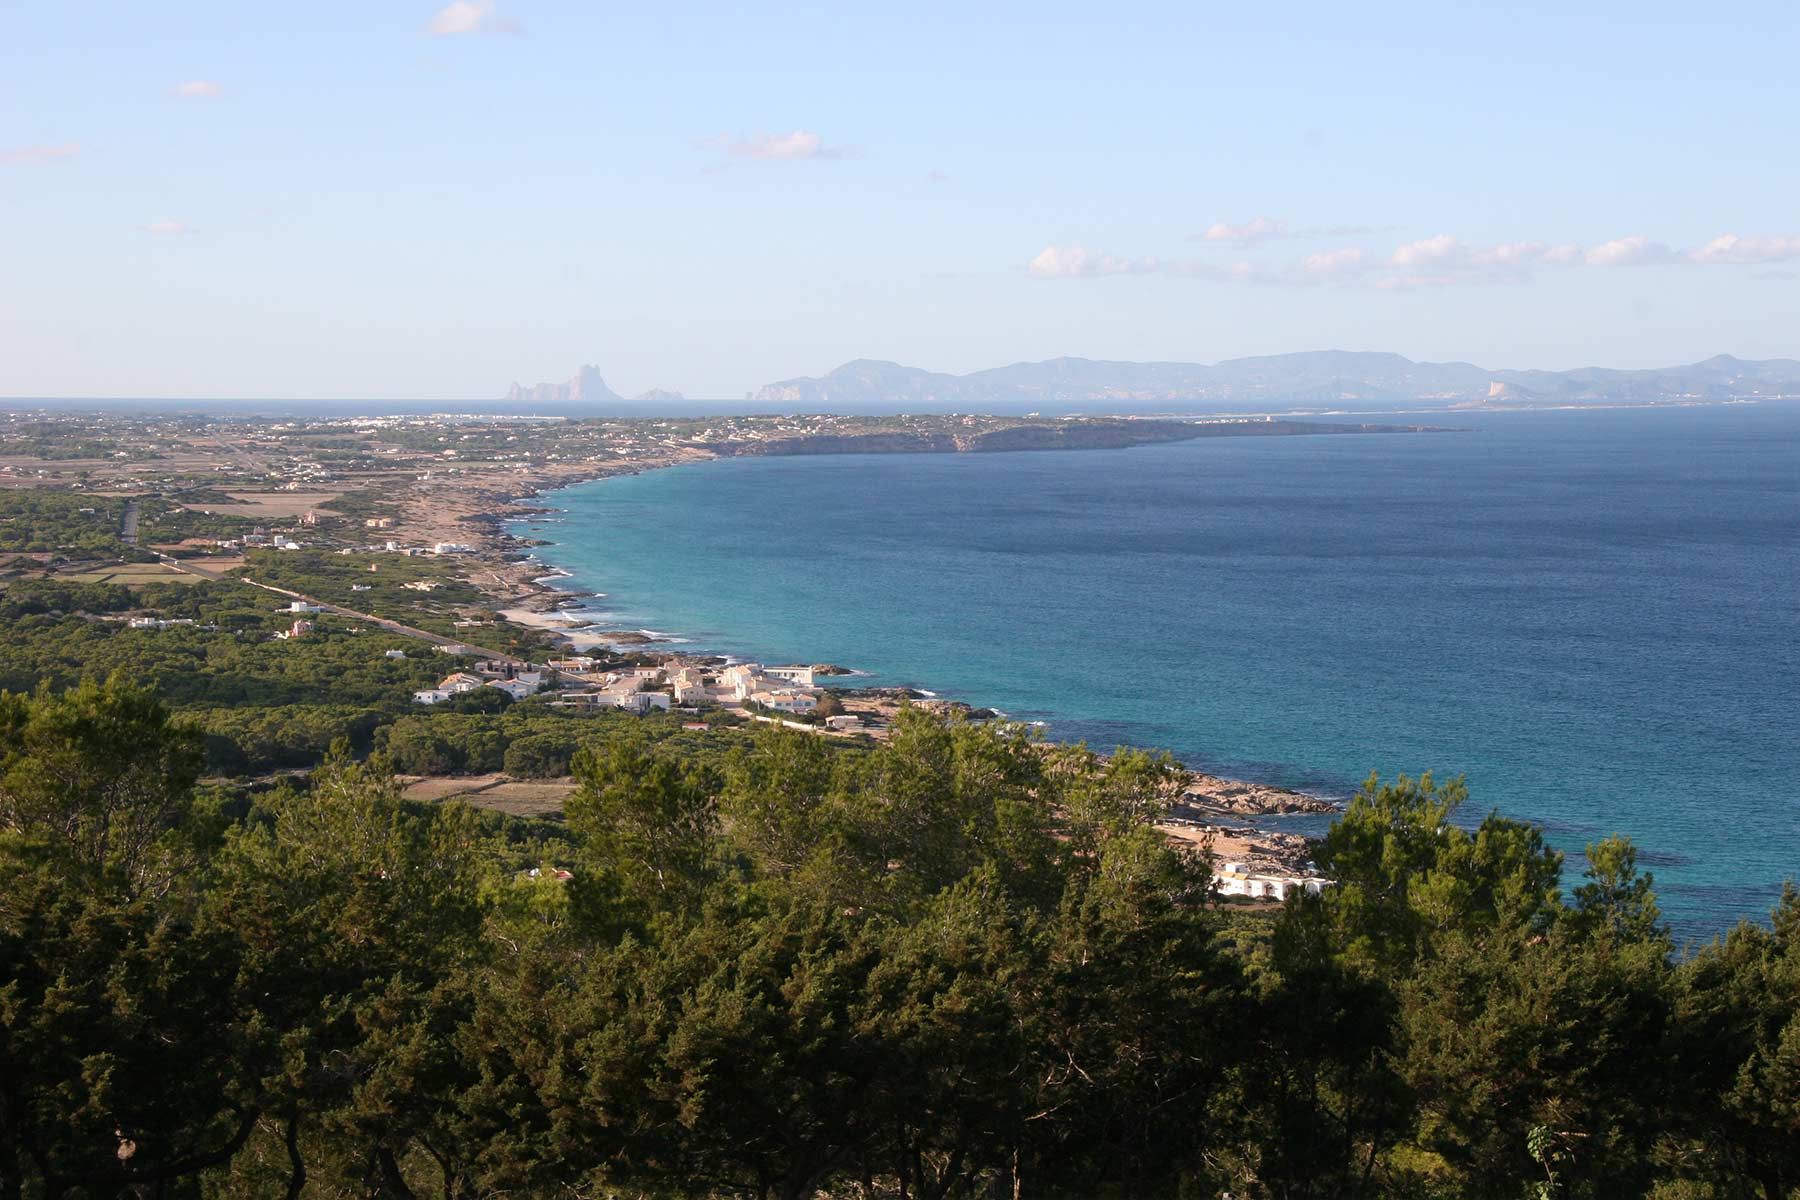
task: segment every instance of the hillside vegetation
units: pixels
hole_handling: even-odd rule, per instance
[[[119,680],[0,702],[0,1197],[862,1196],[866,1197],[1789,1196],[1800,1181],[1800,901],[1791,890],[1772,919],[1678,960],[1628,842],[1599,842],[1574,881],[1532,827],[1491,815],[1470,831],[1451,821],[1461,784],[1372,780],[1317,851],[1338,885],[1262,919],[1213,905],[1206,859],[1175,849],[1149,824],[1166,802],[1172,764],[1156,756],[1037,745],[1016,727],[978,727],[905,711],[886,747],[843,753],[808,735],[767,728],[717,754],[616,721],[583,730],[565,825],[508,820],[460,806],[404,804],[380,756],[359,762],[341,745],[311,777],[248,793],[200,786],[205,739],[149,693]]]

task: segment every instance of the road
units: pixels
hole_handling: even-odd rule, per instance
[[[475,645],[463,640],[449,638],[367,613],[334,604],[294,591],[239,576],[232,576],[204,569],[165,555],[158,555],[164,565],[185,573],[214,581],[243,583],[287,598],[313,605],[322,611],[363,621],[388,631],[446,647],[459,647],[483,657],[521,666],[528,665],[525,661],[499,651]]]
[[[138,529],[140,510],[140,505],[138,497],[131,497],[126,500],[120,535],[121,542],[128,547],[136,547],[138,543]]]

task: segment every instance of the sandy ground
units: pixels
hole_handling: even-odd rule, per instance
[[[228,505],[199,503],[185,506],[195,511],[209,511],[252,519],[276,520],[300,516],[307,512],[324,508],[342,495],[343,491],[299,492],[252,492],[235,490],[224,493],[241,503]]]

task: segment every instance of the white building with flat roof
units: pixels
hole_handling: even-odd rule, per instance
[[[817,707],[817,698],[809,692],[784,688],[754,692],[748,697],[749,701],[774,711],[792,713],[809,713]]]
[[[1253,872],[1246,864],[1239,862],[1224,862],[1213,875],[1213,887],[1221,895],[1283,902],[1291,895],[1303,894],[1318,895],[1332,881],[1316,876],[1285,875]]]

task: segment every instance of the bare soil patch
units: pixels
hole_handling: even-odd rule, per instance
[[[241,503],[226,505],[201,503],[186,506],[194,511],[211,511],[253,519],[260,518],[274,519],[300,516],[309,511],[321,509],[342,495],[342,491],[316,492],[277,492],[265,493],[232,491],[225,493]]]

